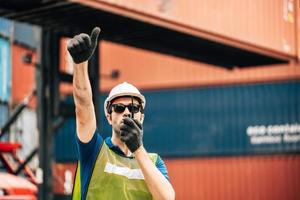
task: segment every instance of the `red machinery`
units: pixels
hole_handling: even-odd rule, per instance
[[[17,156],[16,151],[18,149],[22,146],[17,143],[0,142],[0,159],[4,168],[7,172],[0,172],[0,200],[17,199],[26,199],[35,200],[37,192],[37,183],[36,179],[34,175],[28,166],[23,165],[24,162]],[[23,171],[28,180],[23,177],[17,176],[18,171]],[[20,170],[20,166],[24,166],[21,170]]]
[[[26,165],[37,152],[39,150],[35,149],[24,161],[17,155],[17,150],[21,148],[21,144],[17,143],[12,143],[0,141],[0,200],[11,200],[15,199],[30,200],[36,200],[37,190],[37,181],[33,173],[30,168]],[[35,92],[33,92],[18,106],[16,108],[5,124],[0,130],[0,138],[7,132],[10,126],[21,112],[25,108]],[[23,176],[17,176],[21,174],[21,172]]]

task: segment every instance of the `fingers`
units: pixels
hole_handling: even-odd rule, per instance
[[[133,127],[135,127],[135,123],[131,118],[127,117],[126,117],[124,118],[123,118],[122,122],[128,126]]]
[[[68,43],[67,48],[70,53],[76,53],[84,51],[90,48],[91,48],[92,44],[94,45],[97,41],[100,32],[100,28],[99,27],[95,27],[92,32],[91,34],[91,38],[88,34],[82,33],[73,37]]]
[[[86,50],[91,47],[91,42],[89,36],[86,34],[79,34],[81,35],[77,35],[72,39],[68,42],[67,49],[68,49],[70,53],[78,53]]]
[[[142,125],[140,121],[136,119],[132,119],[132,118],[127,117],[123,119],[123,123],[131,127],[136,127],[136,126],[140,129],[142,129]]]
[[[120,137],[121,141],[126,143],[126,142],[134,140],[135,136],[134,135],[129,133],[130,132],[122,131],[121,130]]]
[[[129,126],[125,124],[122,124],[120,127],[120,131],[132,132],[132,127]]]
[[[90,35],[84,34],[86,33],[81,33],[79,36],[81,39],[82,44],[86,47],[86,49],[91,47],[91,40],[89,36]]]
[[[91,41],[92,45],[96,44],[100,31],[101,31],[99,27],[96,27],[92,30],[91,35]]]
[[[140,121],[136,119],[133,119],[137,126],[141,129],[142,129],[142,125]]]
[[[76,35],[73,40],[74,40],[73,43],[73,48],[75,48],[76,52],[80,52],[84,50],[85,48],[84,42],[82,38],[78,35]]]
[[[72,54],[77,52],[76,51],[74,47],[73,48],[74,45],[72,41],[73,40],[70,40],[67,45],[67,47],[68,51]]]

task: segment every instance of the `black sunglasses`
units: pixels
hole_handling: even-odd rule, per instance
[[[127,105],[119,104],[112,104],[111,106],[116,113],[123,113],[127,107],[128,109],[131,113],[138,113],[140,111],[141,105],[131,104]]]

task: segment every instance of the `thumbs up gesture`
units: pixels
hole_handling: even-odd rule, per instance
[[[73,37],[68,43],[67,46],[67,48],[75,63],[81,63],[90,59],[94,52],[97,46],[99,33],[100,33],[100,29],[99,27],[95,27],[92,31],[90,37],[88,34],[82,33]]]

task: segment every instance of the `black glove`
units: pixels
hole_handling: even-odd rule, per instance
[[[99,27],[95,27],[92,32],[90,36],[84,33],[82,33],[73,37],[68,43],[67,48],[75,63],[81,63],[90,59],[90,58],[93,54],[97,45],[97,39],[100,32],[100,28]]]
[[[123,120],[123,122],[120,128],[120,136],[121,142],[122,140],[133,154],[142,144],[143,130],[141,123],[138,120],[127,117],[126,116]]]

